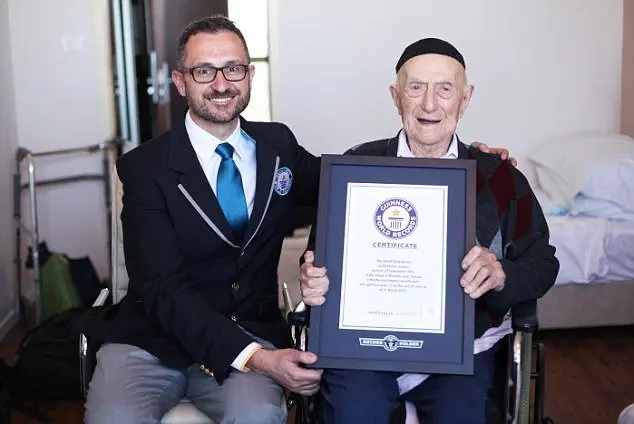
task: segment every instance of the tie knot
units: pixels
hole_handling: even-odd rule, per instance
[[[216,149],[216,152],[220,155],[222,159],[231,159],[233,154],[234,150],[233,146],[227,142],[226,142],[219,144]]]

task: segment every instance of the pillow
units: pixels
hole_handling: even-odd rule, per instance
[[[610,201],[628,210],[634,211],[634,193],[632,193],[634,181],[631,177],[634,173],[634,139],[625,135],[613,134],[587,134],[565,137],[542,144],[528,155],[528,160],[534,168],[537,185],[547,194],[553,203],[565,205],[571,210],[575,197],[582,192],[588,197]]]
[[[634,213],[634,157],[624,157],[619,160],[597,166],[591,172],[582,188],[580,193],[586,197],[604,201],[613,204],[627,212]]]
[[[581,215],[596,217],[611,220],[634,221],[634,212],[626,210],[616,203],[600,199],[591,198],[581,194],[580,194],[575,197],[572,209],[569,211],[572,216]]]

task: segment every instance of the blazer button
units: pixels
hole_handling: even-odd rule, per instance
[[[208,368],[203,365],[200,365],[200,369],[206,374],[213,377],[214,375],[214,373],[208,369]]]
[[[237,322],[237,318],[233,315],[230,317],[233,322]]]
[[[231,286],[234,291],[238,291],[240,287],[239,283],[236,281],[234,282],[233,282]]]

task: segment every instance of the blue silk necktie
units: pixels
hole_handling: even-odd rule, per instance
[[[232,228],[237,241],[242,243],[248,220],[248,211],[245,197],[240,173],[232,157],[234,150],[230,143],[225,142],[218,145],[215,152],[221,156],[221,161],[217,178],[217,198],[225,216]]]

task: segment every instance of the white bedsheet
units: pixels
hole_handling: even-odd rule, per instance
[[[597,218],[561,216],[546,216],[551,236],[551,244],[557,248],[556,255],[560,262],[560,270],[555,284],[602,282],[630,280],[634,279],[634,221],[613,221]]]

